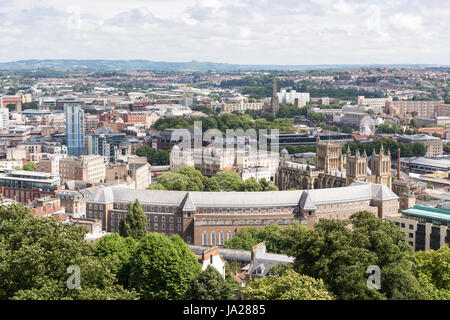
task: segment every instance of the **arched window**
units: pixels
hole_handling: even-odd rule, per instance
[[[202,245],[206,246],[208,243],[208,236],[206,230],[204,233],[203,231],[202,238]]]
[[[219,245],[223,245],[224,243],[224,232],[222,231],[220,231],[219,236]]]
[[[230,240],[232,237],[232,233],[233,232],[229,231],[227,233],[227,240]]]

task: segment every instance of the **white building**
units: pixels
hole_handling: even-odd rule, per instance
[[[0,108],[0,131],[4,131],[8,130],[9,122],[9,109],[7,108]]]
[[[366,98],[363,96],[358,96],[358,105],[365,106],[372,110],[376,113],[383,113],[385,108],[386,102],[387,101],[392,101],[392,97],[382,98]]]
[[[290,90],[288,93],[286,89],[281,89],[281,90],[278,94],[277,92],[278,98],[280,103],[290,103],[296,105],[294,106],[302,107],[306,105],[306,104],[310,102],[310,94],[308,93],[296,92],[296,90]]]

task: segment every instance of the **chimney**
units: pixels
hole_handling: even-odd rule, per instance
[[[397,166],[398,164],[397,173],[397,180],[400,181],[400,147],[398,150],[398,156],[397,163],[398,161]]]

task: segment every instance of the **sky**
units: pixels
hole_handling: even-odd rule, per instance
[[[319,64],[433,64],[450,65],[450,0],[119,0],[79,0],[75,1],[57,0],[0,0],[0,62],[30,59],[144,59],[154,61],[183,62],[191,60],[237,64],[302,65]]]

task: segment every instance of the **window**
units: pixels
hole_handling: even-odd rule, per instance
[[[414,225],[411,225],[410,223],[409,228],[411,230],[415,229],[414,228]]]
[[[114,219],[114,212],[111,213],[111,218]]]
[[[154,225],[154,230],[158,230],[158,225],[156,222]]]
[[[205,208],[203,208],[203,213],[206,214],[207,213],[207,209]]]
[[[174,222],[174,218],[172,215],[169,219],[169,222],[172,223]]]
[[[233,232],[229,231],[227,233],[227,240],[230,240],[232,237],[232,233]]]
[[[154,222],[158,222],[158,216],[154,216]]]
[[[166,224],[164,223],[162,223],[162,230],[166,230]]]
[[[150,223],[147,223],[147,230],[150,230]]]
[[[405,223],[401,223],[401,228],[405,228]]]
[[[162,207],[158,207],[158,212],[162,212]]]
[[[207,244],[208,246],[208,240],[207,242],[208,238],[208,235],[206,231],[204,233],[203,231],[202,238],[202,245],[206,246]]]
[[[250,213],[253,214],[254,212],[254,208],[250,208]]]
[[[258,214],[262,213],[261,212],[261,208],[256,209],[258,210]]]
[[[222,231],[220,231],[219,236],[219,245],[223,245],[224,243],[224,232]]]
[[[414,234],[413,233],[409,233],[409,238],[413,238],[414,236]]]
[[[151,211],[154,211],[154,206],[152,206],[151,209]]]
[[[269,208],[264,209],[267,210],[264,212],[269,213]]]
[[[182,222],[182,218],[180,217],[178,217],[177,220],[178,223],[181,223]]]
[[[223,213],[222,212],[222,208],[219,208],[219,214]]]
[[[211,245],[214,245],[212,246],[216,245],[216,235],[215,231],[212,231],[211,234]]]
[[[169,225],[169,230],[172,231],[174,230],[174,225],[172,224]]]
[[[147,221],[150,221],[150,216],[147,215]]]
[[[191,236],[187,236],[187,242],[190,243],[191,243]]]
[[[165,211],[166,213],[170,210],[169,209],[168,207],[165,207]]]
[[[166,217],[164,216],[161,217],[161,222],[166,222]]]
[[[178,232],[182,231],[182,226],[183,225],[179,224],[177,226],[177,231],[180,231]]]
[[[234,208],[234,213],[237,214],[238,212],[238,208]]]
[[[215,209],[213,208],[211,208],[211,213],[214,214],[215,213]]]
[[[230,208],[227,208],[226,211],[227,214],[231,213],[230,212]]]

